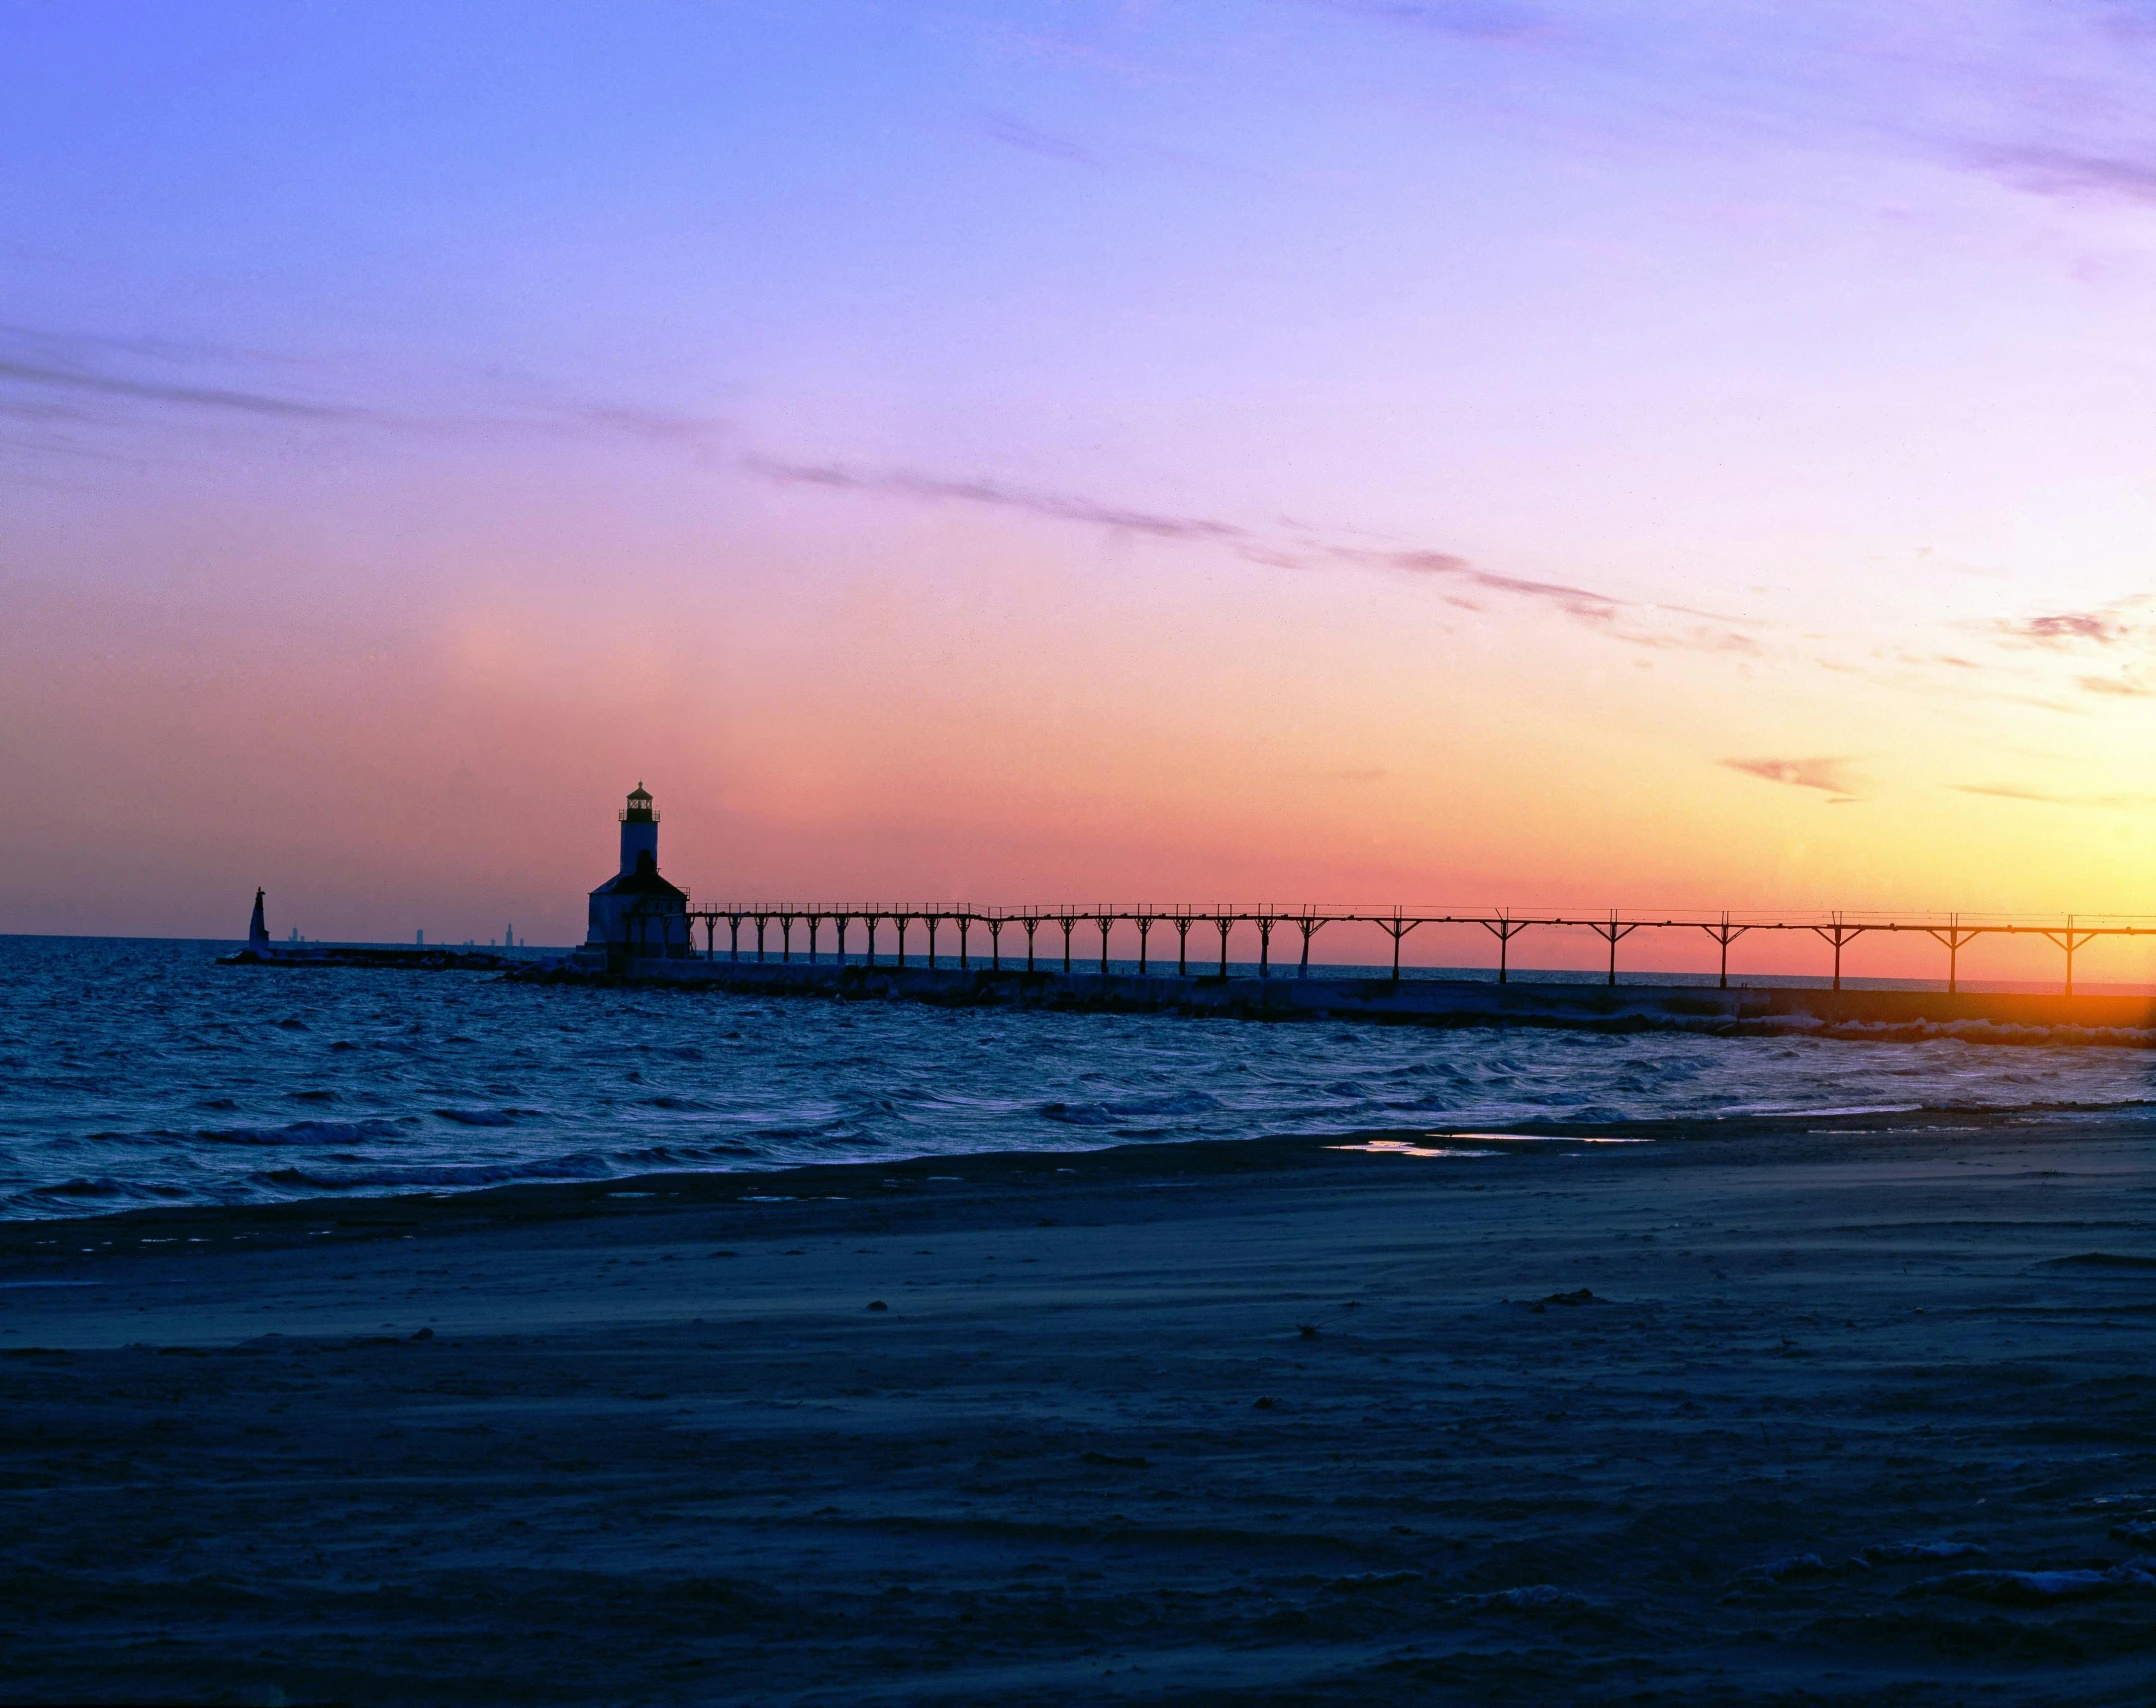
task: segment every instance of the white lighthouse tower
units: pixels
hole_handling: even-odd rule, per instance
[[[685,958],[691,954],[687,892],[661,878],[657,870],[658,818],[650,793],[639,782],[620,814],[620,866],[616,876],[590,893],[588,934],[581,959],[604,959],[609,966],[624,966],[633,958]]]

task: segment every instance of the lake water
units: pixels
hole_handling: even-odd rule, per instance
[[[1559,1120],[1580,1122],[1894,1109],[2019,1110],[2040,1121],[2156,1105],[2156,1058],[2144,1050],[1935,1041],[1911,1043],[1244,1022],[518,985],[486,975],[217,967],[229,945],[170,941],[0,938],[0,1215],[80,1215],[157,1202],[233,1202],[463,1188],[505,1182],[1015,1150],[1068,1151],[1123,1143]]]

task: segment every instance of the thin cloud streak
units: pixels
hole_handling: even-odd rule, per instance
[[[1757,651],[1756,642],[1733,631],[1692,631],[1663,635],[1618,627],[1625,613],[1649,614],[1665,608],[1569,584],[1516,577],[1482,569],[1458,554],[1419,548],[1387,549],[1328,544],[1301,527],[1293,541],[1281,541],[1223,519],[1173,515],[1108,504],[1082,497],[1020,488],[984,478],[952,479],[903,470],[865,471],[838,464],[803,464],[753,454],[741,460],[745,470],[779,484],[935,502],[955,502],[1028,514],[1056,521],[1099,527],[1136,538],[1226,548],[1250,563],[1300,570],[1343,565],[1438,579],[1547,606],[1620,641],[1646,647],[1717,651]]]
[[[2156,160],[2026,145],[1970,150],[1970,162],[2015,189],[2054,197],[2079,198],[2094,195],[2146,204],[2156,203]]]
[[[1508,576],[1479,569],[1457,555],[1427,550],[1377,551],[1364,548],[1329,548],[1330,555],[1341,561],[1398,569],[1411,574],[1454,577],[1483,589],[1551,603],[1568,615],[1594,624],[1606,624],[1635,603],[1574,586]]]
[[[191,370],[304,370],[306,364],[268,354],[150,339],[46,332],[0,326],[0,416],[23,423],[3,448],[16,454],[96,455],[97,435],[189,418],[342,424],[376,430],[592,435],[684,450],[709,467],[729,467],[773,483],[921,502],[959,503],[1104,530],[1134,539],[1223,550],[1250,564],[1300,571],[1350,568],[1409,576],[1443,585],[1445,604],[1486,617],[1490,598],[1543,607],[1614,642],[1651,652],[1680,652],[1748,658],[1766,656],[1748,621],[1688,605],[1623,597],[1576,582],[1508,574],[1480,566],[1462,554],[1425,547],[1361,543],[1353,530],[1325,529],[1287,520],[1263,529],[1216,517],[1156,511],[981,477],[948,477],[906,469],[866,470],[835,462],[795,461],[743,449],[739,431],[726,422],[589,399],[531,398],[485,415],[392,410],[242,383],[206,383]],[[2114,606],[1995,621],[1985,630],[2008,643],[2054,651],[2138,639],[2138,617]],[[2142,695],[2130,680],[2085,676],[2080,690],[2116,701]],[[2081,708],[2048,698],[2045,709],[2078,714]]]
[[[2060,613],[2024,619],[2001,620],[1996,626],[1997,632],[2016,639],[2050,645],[2086,642],[2102,645],[2115,644],[2129,637],[2129,625],[2114,613],[2102,611]]]
[[[679,416],[622,405],[571,405],[546,425],[570,430],[593,429],[605,435],[661,445],[684,446],[697,452],[711,451],[733,435],[726,422],[705,418]]]
[[[1487,616],[1483,595],[1542,606],[1615,642],[1649,651],[1756,657],[1764,650],[1736,618],[1679,604],[1626,598],[1572,582],[1513,575],[1481,567],[1461,554],[1423,547],[1352,544],[1353,530],[1322,530],[1289,521],[1266,531],[1216,517],[1159,512],[979,477],[951,478],[904,469],[869,471],[838,463],[808,463],[741,451],[738,433],[727,423],[615,403],[541,399],[484,416],[390,410],[242,385],[200,383],[184,371],[191,366],[291,368],[303,365],[251,352],[146,340],[0,328],[0,386],[0,414],[55,429],[42,449],[81,456],[88,433],[146,421],[143,410],[444,433],[512,431],[543,435],[587,433],[686,450],[702,461],[732,453],[729,465],[770,482],[924,502],[956,502],[1106,530],[1130,538],[1227,550],[1250,564],[1301,571],[1350,566],[1447,583],[1445,603]],[[2010,630],[2021,638],[2048,643],[2109,634],[2117,620],[2104,613],[2070,613],[2027,620]],[[176,377],[141,371],[145,364],[182,370]]]
[[[262,355],[157,339],[135,339],[7,326],[0,328],[0,412],[21,419],[70,422],[86,426],[106,425],[138,413],[141,407],[240,415],[275,420],[387,425],[396,419],[378,410],[337,399],[309,397],[230,383],[209,383],[187,376],[188,369],[284,366]]]
[[[1484,42],[1521,44],[1543,39],[1554,33],[1553,21],[1536,11],[1500,0],[1312,0],[1322,10],[1433,33]]]
[[[2117,794],[2073,795],[2053,793],[2009,784],[1954,784],[1947,787],[1965,794],[2052,806],[2082,807],[2121,811],[2142,810],[2156,805],[2156,796],[2145,794]]]
[[[1008,146],[1054,161],[1097,169],[1103,164],[1098,157],[1078,144],[1039,129],[1009,115],[990,114],[983,121],[983,129],[991,138]]]
[[[147,402],[243,412],[256,415],[315,420],[371,421],[381,419],[377,412],[346,404],[322,403],[230,389],[157,383],[80,370],[54,368],[0,358],[0,384],[12,384]]]
[[[392,431],[453,434],[517,432],[545,436],[593,434],[709,452],[734,437],[728,423],[618,404],[542,397],[504,400],[507,406],[484,414],[417,407],[396,409],[237,383],[205,383],[189,371],[304,370],[304,362],[259,353],[175,342],[0,326],[0,417],[50,429],[44,438],[15,437],[8,447],[27,454],[96,455],[81,442],[89,433],[113,433],[194,418],[333,424]]]
[[[2070,804],[2067,798],[2012,785],[1990,785],[1954,784],[1948,786],[1956,792],[1978,796],[2055,804]]]
[[[869,473],[831,464],[797,464],[754,455],[744,459],[745,468],[772,481],[842,491],[892,495],[932,501],[951,501],[1029,513],[1057,520],[1105,527],[1113,531],[1156,539],[1259,546],[1258,538],[1248,529],[1219,520],[1171,516],[1102,504],[1082,498],[1031,491],[984,479],[952,480],[903,471]]]
[[[1823,792],[1842,801],[1854,801],[1862,798],[1862,786],[1847,768],[1854,762],[1846,757],[1811,757],[1807,758],[1726,758],[1717,762],[1724,768],[1773,783]]]
[[[2156,204],[2156,138],[2147,127],[2144,95],[2156,27],[2145,15],[2086,0],[2042,7],[2047,39],[2037,52],[2009,8],[1918,6],[1889,27],[1878,24],[1878,8],[1846,3],[1784,9],[1767,54],[1742,23],[1699,12],[1552,7],[1546,14],[1500,0],[1304,0],[1322,14],[1496,51],[1556,53],[1601,77],[1615,115],[1638,140],[1660,135],[1685,142],[1702,129],[1799,148],[1849,137],[2053,200]],[[1753,9],[1755,25],[1774,9]]]

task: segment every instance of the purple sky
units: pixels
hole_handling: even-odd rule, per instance
[[[1514,904],[2145,909],[2155,848],[2156,4],[1242,4],[14,7],[0,17],[0,577],[0,929],[230,933],[258,882],[312,935],[574,935],[581,892],[606,874],[613,807],[639,777],[661,795],[668,870],[704,895],[1216,896]]]

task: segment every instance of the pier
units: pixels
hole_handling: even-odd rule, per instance
[[[562,961],[509,973],[517,981],[722,990],[751,995],[911,1001],[949,1008],[1007,1008],[1132,1014],[1153,1013],[1258,1021],[1347,1020],[1439,1027],[1523,1026],[1611,1032],[1694,1031],[1725,1035],[1805,1034],[1886,1041],[1953,1035],[1980,1042],[2156,1045],[2156,995],[2006,993],[1895,989],[1829,989],[1822,986],[1571,982],[1421,977],[1253,976],[1045,970],[910,964],[757,959],[645,959],[604,970]]]
[[[682,891],[688,953],[582,952],[572,962],[510,975],[545,982],[629,982],[760,994],[1275,1020],[1333,1018],[1428,1026],[1517,1025],[1612,1031],[1691,1030],[1729,1035],[1791,1033],[1885,1040],[1951,1035],[1978,1041],[2156,1045],[2156,995],[2076,992],[2075,959],[2099,940],[2156,936],[2156,917],[1826,914],[1631,914],[1206,905],[1080,904],[1002,908],[957,904],[694,903]],[[1962,952],[1991,937],[2037,937],[2061,954],[2062,981],[2054,992],[1964,990]],[[1945,988],[1883,988],[1845,984],[1844,954],[1871,934],[1920,934],[1939,948]],[[1827,946],[1832,976],[1812,984],[1783,974],[1766,983],[1731,978],[1731,946],[1752,933],[1799,934]],[[1403,967],[1402,947],[1418,929],[1465,925],[1488,934],[1493,964],[1483,975]],[[1518,974],[1512,946],[1525,932],[1586,929],[1605,947],[1601,968],[1583,975]],[[1711,953],[1692,983],[1649,971],[1620,979],[1620,947],[1641,931],[1695,935]],[[1391,953],[1364,970],[1312,965],[1312,944],[1329,927],[1376,928]]]
[[[1311,980],[1313,942],[1328,929],[1379,933],[1387,951],[1372,973],[1392,986],[1404,985],[1403,946],[1425,928],[1464,927],[1487,935],[1499,987],[1512,984],[1513,943],[1528,932],[1586,931],[1604,945],[1604,984],[1618,987],[1621,946],[1641,932],[1674,933],[1714,945],[1716,990],[1729,992],[1731,947],[1755,933],[1816,938],[1831,950],[1830,992],[1843,992],[1845,952],[1865,937],[1922,935],[1941,949],[1947,996],[1961,995],[1961,955],[1985,938],[2040,938],[2062,954],[2062,996],[2074,997],[2076,956],[2101,940],[2156,936],[2156,915],[1983,915],[1960,913],[1515,911],[1505,908],[1111,902],[986,906],[963,902],[793,902],[753,899],[700,904],[658,871],[659,815],[652,795],[639,782],[620,811],[618,872],[590,893],[588,935],[572,961],[586,975],[711,979],[716,966],[812,966],[876,968],[1077,978],[1083,970],[1105,981],[1115,972],[1114,940],[1120,936],[1139,979],[1229,980],[1238,945],[1261,986],[1284,974],[1275,956],[1292,955],[1294,982]]]
[[[640,783],[620,810],[618,870],[589,894],[587,940],[566,958],[518,964],[495,952],[271,944],[259,888],[241,964],[458,968],[546,982],[650,983],[848,997],[895,997],[940,1003],[1182,1012],[1273,1018],[1349,1015],[1419,1024],[1521,1024],[1639,1027],[1894,1029],[1961,1028],[2156,1044],[2156,995],[2076,994],[2076,959],[2098,942],[2156,935],[2156,915],[1654,912],[1110,902],[988,906],[959,902],[875,903],[740,901],[701,904],[658,872],[659,812]],[[1962,953],[1991,938],[2038,938],[2061,955],[2058,993],[1963,992]],[[1862,939],[1924,937],[1940,951],[1945,989],[1845,988],[1845,954]],[[1830,951],[1831,973],[1823,988],[1773,973],[1731,983],[1731,948],[1754,933],[1815,939]],[[1514,978],[1514,946],[1527,932],[1588,932],[1602,944],[1600,974]],[[1712,948],[1713,975],[1652,973],[1620,981],[1621,947],[1642,932],[1678,935]],[[1450,926],[1482,934],[1492,953],[1489,974],[1404,968],[1403,948],[1415,933]],[[1329,929],[1340,948],[1351,930],[1386,947],[1376,965],[1312,968],[1313,944]]]

